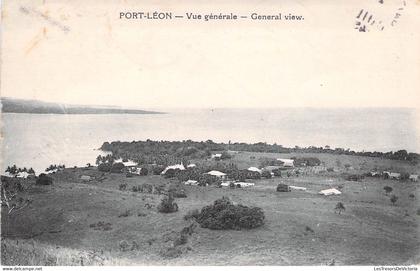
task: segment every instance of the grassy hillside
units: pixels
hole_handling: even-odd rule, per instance
[[[386,180],[379,178],[366,178],[359,182],[350,182],[340,177],[345,167],[338,167],[338,172],[308,173],[297,177],[254,180],[255,187],[234,189],[209,186],[183,186],[188,198],[177,198],[178,212],[166,214],[159,213],[156,207],[164,196],[159,194],[132,192],[131,187],[147,184],[167,186],[178,182],[174,179],[167,179],[155,175],[127,177],[123,174],[107,173],[98,181],[82,182],[80,175],[103,176],[95,167],[89,168],[68,169],[51,175],[54,180],[53,186],[38,186],[29,181],[28,188],[20,195],[32,199],[32,205],[8,217],[2,209],[2,264],[7,265],[23,264],[30,265],[62,264],[67,265],[133,265],[327,265],[397,265],[418,263],[420,243],[418,232],[419,219],[417,183]],[[200,209],[223,196],[229,197],[233,202],[262,208],[266,218],[264,226],[250,230],[209,230],[196,225],[185,243],[173,246],[182,229],[196,223],[191,220],[184,220],[184,216],[191,210]],[[360,172],[360,163],[368,170],[375,166],[386,167],[393,166],[402,167],[411,172],[418,172],[418,168],[407,163],[380,159],[324,154],[319,158],[327,165],[353,163],[355,172]],[[248,153],[237,153],[231,160],[245,167],[255,164],[259,156],[268,156],[276,154]],[[307,187],[307,191],[275,192],[278,183]],[[331,187],[339,188],[343,194],[336,196],[321,196],[318,191]],[[390,196],[384,192],[383,186],[390,186],[398,199],[394,206],[390,201]],[[340,214],[333,211],[338,201],[345,205],[345,211]],[[127,190],[119,190],[121,184],[126,184]]]

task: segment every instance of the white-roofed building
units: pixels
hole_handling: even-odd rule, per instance
[[[226,179],[227,175],[227,174],[224,173],[216,170],[213,170],[206,173],[206,174],[217,177],[221,179]]]
[[[334,188],[330,188],[330,189],[323,190],[318,193],[324,195],[326,196],[333,195],[340,195],[341,193],[340,191]]]
[[[248,171],[257,172],[261,174],[262,172],[262,170],[256,167],[250,167],[247,169]]]
[[[284,167],[294,167],[294,160],[292,159],[288,159],[278,158],[277,160],[281,162],[282,162]]]
[[[181,170],[185,170],[185,168],[183,164],[178,164],[174,165],[168,166],[160,173],[163,175],[170,169],[174,169],[174,170],[178,169]]]

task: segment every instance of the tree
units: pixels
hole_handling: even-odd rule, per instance
[[[345,208],[343,203],[342,202],[338,202],[334,209],[335,209],[335,213],[337,210],[340,215],[342,211],[345,211]]]
[[[393,191],[393,188],[388,186],[386,186],[382,189],[384,189],[387,195]]]
[[[6,170],[6,172],[10,173],[12,176],[16,177],[19,172],[17,166],[15,165],[11,166],[13,167],[8,166]]]
[[[398,198],[397,196],[393,195],[392,195],[390,199],[391,202],[394,206],[396,202],[397,202]]]

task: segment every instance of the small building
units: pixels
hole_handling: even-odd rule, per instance
[[[211,157],[213,159],[221,159],[222,155],[221,153],[215,153],[217,154],[212,154]]]
[[[332,195],[340,195],[341,193],[340,191],[334,188],[330,188],[332,189],[328,189],[320,191],[319,194],[327,196]]]
[[[196,164],[191,164],[187,165],[187,168],[192,168],[196,167]]]
[[[133,167],[129,167],[128,169],[131,174],[138,175],[142,175],[141,173],[143,168],[135,166],[131,166]]]
[[[412,174],[409,176],[409,180],[415,182],[419,181],[418,180],[418,175],[416,174]]]
[[[370,176],[373,177],[380,177],[381,174],[379,173],[381,172],[373,171],[371,173],[370,171]]]
[[[83,181],[87,181],[86,182],[93,180],[93,177],[88,175],[83,175],[79,178]]]
[[[185,168],[183,164],[177,164],[175,165],[167,166],[161,173],[161,175],[163,175],[170,169],[172,169],[177,170],[175,169],[181,170],[185,170]]]
[[[189,180],[183,183],[186,185],[192,185],[194,186],[198,185],[198,181],[193,180]]]
[[[236,182],[234,183],[236,187],[238,185],[242,188],[250,187],[255,185],[254,183],[244,182]]]
[[[121,163],[126,167],[128,168],[137,166],[139,164],[131,160],[127,160],[126,162],[123,162],[123,159],[118,159],[113,162],[115,163]]]
[[[304,187],[292,186],[288,186],[292,189],[295,190],[300,190],[305,191],[308,189]]]
[[[30,174],[29,174],[26,172],[20,172],[15,176],[18,178],[20,178],[27,179]]]
[[[254,172],[258,172],[260,175],[262,172],[262,170],[258,169],[260,168],[254,167],[250,167],[246,170]]]
[[[391,172],[387,171],[385,171],[384,170],[383,175],[385,178],[394,179],[400,179],[401,175],[400,173]]]
[[[219,171],[213,170],[206,173],[206,174],[217,177],[221,179],[226,179],[227,175],[227,174],[224,173]]]
[[[294,160],[292,159],[287,159],[279,158],[276,160],[282,162],[282,165],[285,167],[294,167]]]

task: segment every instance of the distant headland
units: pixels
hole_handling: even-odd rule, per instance
[[[33,100],[20,99],[5,97],[0,97],[2,106],[0,111],[3,113],[18,113],[41,114],[162,114],[163,112],[148,111],[144,110],[132,109],[127,109],[118,107],[110,106],[101,106],[79,105],[63,104]]]

